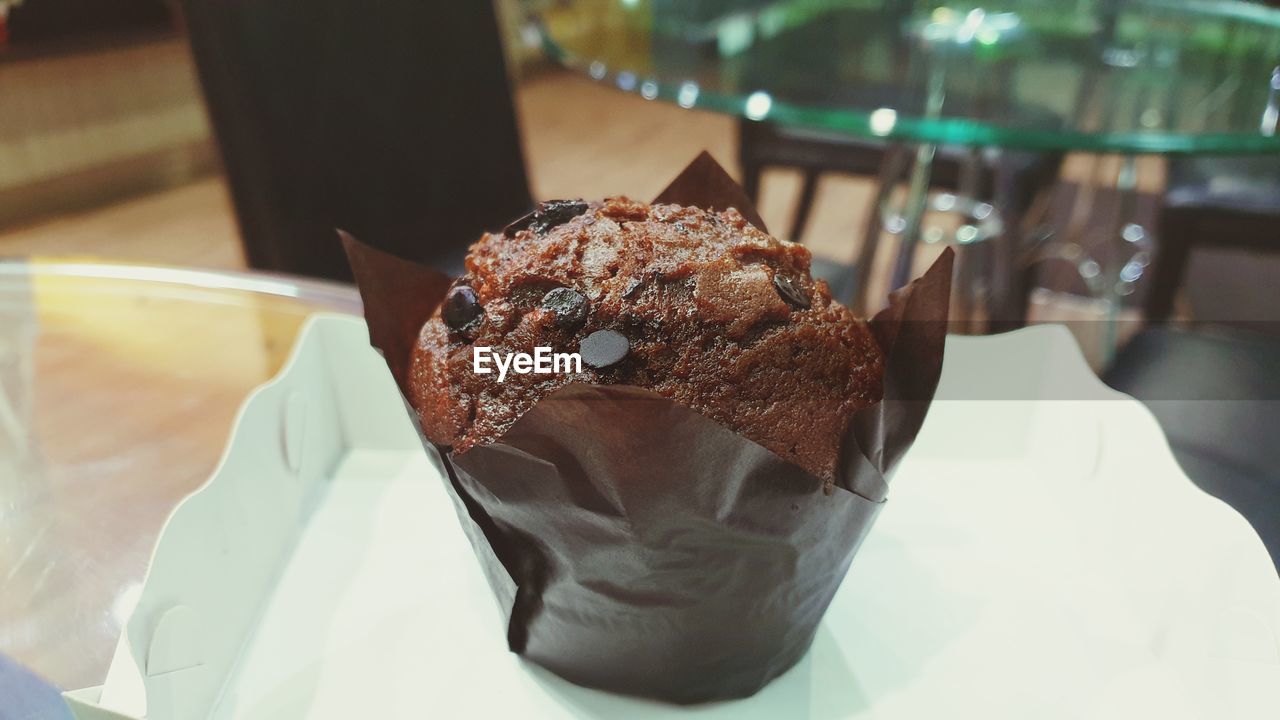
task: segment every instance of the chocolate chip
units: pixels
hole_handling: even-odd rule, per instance
[[[441,312],[444,322],[452,329],[458,331],[464,331],[477,322],[484,313],[484,309],[480,304],[476,292],[472,287],[465,285],[458,285],[449,290]]]
[[[514,221],[504,228],[504,235],[510,237],[525,229],[531,229],[536,233],[542,233],[571,219],[586,212],[589,204],[582,200],[551,200],[540,203],[537,210]]]
[[[613,330],[599,330],[587,336],[580,344],[579,351],[583,362],[589,366],[598,369],[610,366],[622,360],[629,353],[629,342],[625,336]]]
[[[541,233],[586,212],[588,208],[587,203],[581,200],[552,200],[541,203],[531,225],[534,232]]]
[[[589,302],[582,294],[568,287],[559,287],[551,290],[543,296],[541,305],[544,309],[554,312],[556,316],[556,322],[562,329],[569,330],[575,329],[586,320],[589,310]]]
[[[504,228],[503,233],[505,237],[513,237],[516,233],[529,227],[534,220],[538,212],[532,211],[511,222]]]
[[[791,277],[779,274],[774,274],[773,283],[780,297],[794,307],[801,309],[808,309],[811,305],[811,300],[801,285]]]

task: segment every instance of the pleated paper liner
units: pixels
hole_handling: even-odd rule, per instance
[[[854,413],[843,441],[835,490],[827,493],[821,480],[743,436],[686,407],[641,387],[571,384],[542,399],[496,442],[458,454],[440,447],[459,518],[487,574],[505,616],[510,650],[576,684],[683,704],[750,696],[798,661],[810,646],[821,618],[884,502],[893,469],[916,437],[933,396],[941,369],[953,256],[948,249],[921,278],[892,294],[890,304],[870,322],[885,354],[884,400]],[[380,350],[406,398],[409,361],[421,327],[440,305],[452,278],[342,236],[362,296],[372,344]],[[693,161],[655,201],[718,210],[734,207],[761,230],[765,227],[740,186],[705,152]],[[406,410],[417,427],[418,418],[406,399]]]

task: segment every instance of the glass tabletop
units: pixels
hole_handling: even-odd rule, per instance
[[[557,0],[545,4],[538,16],[545,48],[552,57],[601,81],[646,97],[786,124],[853,135],[938,143],[1045,149],[1172,153],[1280,152],[1275,128],[1280,110],[1280,11],[1246,2],[1181,0],[994,0],[980,5],[971,3],[851,0]]]
[[[0,263],[0,651],[66,690],[101,684],[122,625],[138,592],[158,530],[176,503],[209,477],[221,454],[238,407],[253,388],[272,377],[283,363],[305,318],[314,311],[360,312],[355,288],[280,276],[105,264],[72,264],[34,261]]]

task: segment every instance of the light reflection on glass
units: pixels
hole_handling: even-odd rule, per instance
[[[640,85],[640,93],[643,98],[651,100],[657,97],[658,93],[658,87],[656,83],[652,81],[646,81]]]
[[[725,57],[737,55],[751,47],[754,41],[755,29],[752,19],[749,15],[740,15],[723,19],[716,31],[717,50],[721,57]]]
[[[1110,66],[1124,68],[1130,68],[1135,67],[1142,61],[1143,53],[1136,50],[1117,48],[1108,48],[1103,51],[1102,56],[1103,62]]]
[[[525,47],[533,49],[540,47],[541,43],[541,36],[537,28],[531,24],[522,26],[519,33],[521,42]]]
[[[946,6],[933,9],[928,21],[919,31],[921,37],[928,41],[937,43],[946,42],[962,45],[968,45],[974,42],[984,46],[992,46],[1001,42],[1011,35],[1017,35],[1021,25],[1021,19],[1017,14],[1008,12],[990,13],[981,8],[975,8],[963,14]]]
[[[678,92],[677,101],[680,106],[686,108],[690,108],[695,105],[699,94],[699,88],[697,84],[692,82],[684,82],[681,86]]]
[[[604,63],[598,60],[590,63],[588,70],[589,75],[594,79],[601,80],[606,76],[607,69]]]
[[[616,81],[618,87],[625,91],[630,91],[634,89],[637,83],[637,78],[634,73],[627,71],[623,71],[618,74]]]
[[[982,9],[974,9],[967,14],[964,21],[956,32],[955,37],[956,42],[963,44],[971,42],[982,25],[986,15]]]
[[[1000,32],[994,28],[987,27],[979,29],[975,36],[978,43],[985,46],[991,46],[997,44],[1000,38]]]
[[[1143,266],[1131,260],[1123,267],[1120,273],[1120,279],[1127,283],[1132,283],[1138,280],[1143,275]]]
[[[886,136],[890,134],[896,125],[897,118],[897,114],[895,110],[890,108],[879,108],[871,113],[869,117],[869,126],[872,133],[878,136]]]
[[[1267,102],[1260,125],[1260,133],[1269,137],[1275,135],[1278,119],[1280,119],[1280,67],[1276,67],[1271,74],[1268,92]]]
[[[745,106],[745,113],[748,118],[754,120],[763,120],[770,112],[772,105],[772,100],[769,94],[763,91],[757,91],[748,96]]]

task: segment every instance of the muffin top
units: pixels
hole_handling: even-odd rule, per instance
[[[599,202],[551,201],[498,233],[487,234],[470,248],[464,276],[456,280],[440,310],[423,326],[413,355],[409,380],[410,397],[429,440],[459,452],[496,440],[522,415],[555,389],[573,383],[639,385],[714,419],[829,483],[836,472],[839,445],[851,413],[881,399],[883,367],[881,351],[867,324],[831,298],[827,283],[810,278],[810,254],[803,246],[775,239],[749,223],[734,209],[718,212],[667,204],[646,204],[619,197]],[[473,350],[485,346],[490,354],[533,353],[538,346],[582,356],[577,372],[480,374],[473,368]]]

